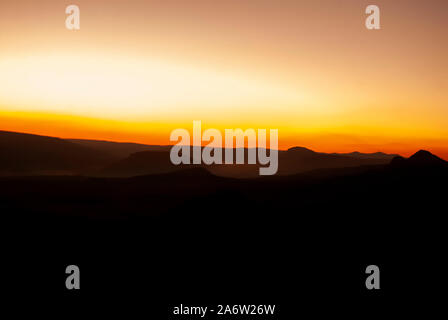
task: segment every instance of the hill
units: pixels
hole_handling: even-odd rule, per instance
[[[186,168],[192,168],[203,165],[176,166],[171,163],[169,155],[170,146],[149,145],[130,143],[120,143],[107,141],[75,139],[64,139],[28,134],[0,131],[0,175],[79,174],[108,177],[127,177],[171,172]],[[346,154],[335,154],[319,153],[303,147],[295,147],[288,150],[278,152],[279,160],[278,175],[291,175],[319,169],[348,168],[363,166],[388,164],[395,155],[388,155],[383,153],[365,154],[357,152]],[[259,177],[259,164],[253,164],[228,164],[220,165],[203,166],[215,175],[226,177],[242,178]],[[247,163],[247,148],[244,152]]]
[[[3,131],[0,131],[0,175],[21,175],[25,174],[29,175],[42,174],[75,174],[86,171],[97,169],[109,163],[116,161],[118,158],[107,153],[57,138],[44,136]]]
[[[428,151],[424,150],[420,150],[414,154],[410,158],[406,158],[399,156],[393,158],[391,162],[391,166],[398,168],[417,168],[424,167],[422,168],[435,167],[448,167],[448,162],[440,158]]]
[[[65,139],[65,140],[109,154],[119,158],[125,158],[133,153],[145,151],[166,151],[170,149],[170,146],[148,145],[144,144],[116,142],[99,140],[73,139]]]

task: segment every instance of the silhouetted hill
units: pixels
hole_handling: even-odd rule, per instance
[[[14,251],[11,267],[25,274],[29,271],[29,261],[43,261],[43,267],[37,279],[43,278],[41,287],[64,288],[64,269],[72,260],[84,267],[87,287],[96,294],[102,290],[132,292],[130,284],[141,284],[143,275],[155,265],[158,269],[153,274],[167,274],[166,278],[147,276],[152,287],[157,278],[161,278],[157,294],[180,283],[185,297],[191,297],[191,287],[198,286],[208,294],[217,286],[212,277],[204,277],[205,271],[210,270],[219,275],[220,286],[234,293],[236,284],[244,283],[251,294],[271,292],[274,301],[286,284],[292,289],[306,286],[315,297],[331,289],[326,275],[329,265],[336,275],[331,281],[337,284],[336,294],[340,294],[340,288],[346,286],[356,293],[365,290],[365,267],[374,262],[395,279],[381,290],[408,289],[414,297],[416,282],[408,283],[417,270],[425,276],[423,283],[440,283],[440,270],[446,270],[443,253],[446,240],[446,183],[448,176],[448,166],[413,166],[408,170],[401,170],[389,165],[344,167],[358,162],[347,156],[324,155],[299,148],[282,152],[282,157],[289,157],[292,166],[306,164],[311,168],[313,159],[321,166],[337,162],[341,168],[323,168],[291,175],[268,176],[256,179],[233,179],[215,176],[201,167],[127,178],[94,178],[75,176],[0,177],[0,210],[3,224],[12,232],[5,237],[12,244],[4,247]],[[113,170],[127,170],[138,164],[146,171],[149,160],[153,171],[169,169],[166,152],[144,151],[114,164]],[[439,161],[424,151],[408,159],[396,158],[398,162],[434,163]],[[417,266],[403,275],[403,267],[410,261]],[[222,272],[215,272],[217,266],[222,266]],[[12,277],[15,286],[20,277]]]
[[[303,147],[296,147],[283,151],[278,151],[279,160],[278,175],[291,175],[319,169],[326,169],[378,165],[384,165],[390,162],[389,157],[381,158],[369,158],[346,156],[322,153],[318,153]],[[176,166],[170,163],[169,151],[145,151],[130,155],[129,157],[109,166],[97,174],[101,176],[123,177],[169,172],[191,167],[194,165],[186,165]],[[248,150],[244,148],[245,160],[245,164],[196,165],[197,166],[202,166],[215,175],[226,177],[243,178],[259,177],[259,164],[247,164]],[[225,153],[223,149],[223,158]]]
[[[308,149],[295,147],[287,150],[286,152],[279,152],[279,168],[278,175],[288,175],[300,173],[318,169],[345,168],[352,167],[388,164],[391,158],[373,157],[369,157],[366,155],[357,154],[356,156],[350,155],[319,153]]]
[[[168,213],[167,220],[185,219],[193,221],[198,214],[202,218],[231,222],[235,219],[253,221],[249,218],[285,219],[294,217],[310,219],[317,211],[329,221],[341,222],[365,217],[367,223],[372,215],[389,219],[398,214],[407,214],[411,209],[430,210],[437,212],[436,203],[445,203],[445,191],[443,186],[448,176],[448,167],[414,167],[410,170],[399,170],[387,165],[346,168],[321,169],[287,176],[267,176],[256,179],[237,179],[215,176],[203,167],[181,167],[177,170],[164,173],[155,173],[126,178],[106,178],[68,177],[64,176],[56,177],[37,176],[33,177],[0,177],[0,206],[4,212],[25,212],[32,217],[38,217],[42,213],[63,217],[69,215],[111,218],[116,217],[151,216]],[[202,208],[197,213],[193,208]],[[316,223],[322,223],[316,216]],[[135,158],[143,156],[136,153]],[[343,211],[344,215],[336,214]]]
[[[391,166],[393,167],[400,168],[398,167],[407,168],[430,167],[444,167],[448,166],[448,162],[440,158],[428,151],[424,150],[420,150],[407,159],[403,157],[399,156],[395,157],[391,162]]]
[[[428,151],[422,150],[421,150],[412,155],[408,160],[408,162],[414,165],[447,165],[448,163],[440,158],[434,155]]]
[[[75,139],[65,139],[65,140],[97,150],[103,152],[107,153],[116,157],[123,158],[123,159],[133,153],[145,151],[166,151],[170,149],[170,146],[149,145],[133,143],[126,143],[107,141],[97,140]]]
[[[94,149],[83,146],[58,138],[28,134],[0,131],[0,174],[6,175],[15,174],[69,174],[78,173],[82,171],[95,169],[117,160],[117,157],[108,154]]]
[[[317,153],[309,149],[304,147],[300,147],[296,146],[297,147],[291,147],[286,151],[292,153],[293,152],[297,154],[306,155],[312,155]]]
[[[247,164],[248,150],[244,148],[245,164],[195,165],[184,165],[176,166],[171,163],[169,155],[170,146],[156,146],[128,143],[120,143],[105,141],[72,139],[66,140],[57,138],[26,134],[7,132],[1,132],[0,137],[1,157],[0,164],[0,173],[4,175],[51,174],[80,174],[109,177],[125,177],[172,172],[187,168],[202,166],[215,175],[226,177],[243,178],[258,177],[260,164]],[[351,168],[361,166],[367,166],[388,164],[392,155],[387,155],[382,153],[364,154],[357,152],[349,154],[333,154],[321,153],[302,147],[294,147],[284,151],[278,151],[279,162],[277,175],[292,175],[315,170],[339,168]],[[418,157],[410,162],[420,161]]]
[[[349,168],[329,169],[322,175],[317,171],[289,176],[277,176],[258,179],[232,179],[213,176],[201,167],[168,173],[128,178],[46,177],[0,177],[0,210],[3,224],[12,230],[6,250],[14,250],[12,262],[23,256],[24,262],[11,264],[12,268],[26,274],[30,261],[44,261],[42,287],[65,289],[63,276],[66,265],[72,261],[82,264],[88,289],[94,288],[94,294],[105,288],[115,295],[117,286],[124,292],[132,292],[130,283],[142,284],[142,275],[155,265],[159,269],[154,274],[168,274],[162,280],[161,289],[188,282],[184,297],[192,296],[190,288],[199,283],[209,293],[216,284],[207,277],[200,277],[207,271],[222,265],[219,282],[232,293],[237,283],[245,283],[252,292],[274,292],[273,300],[288,282],[294,288],[306,286],[316,296],[329,291],[327,276],[320,280],[330,266],[338,272],[332,281],[342,287],[350,283],[350,290],[357,292],[364,289],[364,269],[372,260],[395,278],[388,287],[402,289],[415,274],[415,269],[403,276],[402,266],[411,261],[424,271],[424,283],[440,283],[440,273],[433,270],[445,270],[444,257],[446,239],[445,220],[447,170],[440,168],[399,170],[386,165],[369,168]],[[414,296],[415,281],[409,285]],[[150,286],[154,286],[154,277],[150,276]],[[297,258],[297,252],[309,262]]]
[[[376,159],[391,160],[395,157],[399,155],[395,154],[387,154],[382,152],[368,153],[361,153],[357,151],[349,153],[332,153],[332,155],[337,155],[354,157],[364,159]]]

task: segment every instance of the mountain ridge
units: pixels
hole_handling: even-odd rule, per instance
[[[233,178],[243,178],[258,177],[260,165],[239,164],[199,165],[173,165],[170,160],[169,153],[171,146],[151,145],[117,142],[101,140],[75,139],[68,139],[8,131],[0,131],[0,175],[43,175],[80,174],[90,176],[117,177],[126,177],[173,172],[188,168],[203,167],[214,175]],[[288,149],[278,151],[279,169],[277,175],[291,175],[316,170],[323,170],[337,168],[351,168],[363,166],[390,165],[394,167],[430,166],[440,166],[448,163],[442,159],[425,150],[420,150],[408,158],[393,154],[387,154],[382,152],[366,153],[355,151],[351,153],[329,153],[317,152],[305,147],[296,146]],[[247,159],[247,148],[244,155]]]

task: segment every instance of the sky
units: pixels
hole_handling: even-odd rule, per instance
[[[448,1],[442,0],[339,0],[264,0],[252,1],[230,0],[223,1],[205,0],[123,1],[107,0],[0,1],[0,129],[70,138],[80,138],[138,142],[152,144],[169,144],[170,132],[178,127],[192,130],[193,120],[201,120],[203,128],[279,129],[279,148],[302,146],[321,152],[380,151],[408,155],[425,148],[448,160],[448,40]],[[375,3],[380,9],[381,30],[367,30],[365,7]],[[80,30],[67,30],[65,7],[74,3],[80,7]]]

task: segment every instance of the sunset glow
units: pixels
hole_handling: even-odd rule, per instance
[[[170,132],[176,128],[190,129],[193,120],[201,120],[205,128],[279,128],[279,146],[283,149],[298,145],[325,152],[380,151],[408,155],[425,148],[448,160],[448,43],[446,39],[448,27],[448,3],[442,0],[420,1],[376,1],[382,12],[382,30],[367,30],[364,25],[366,2],[352,0],[336,1],[235,1],[75,1],[81,11],[81,31],[70,31],[65,28],[65,8],[71,1],[19,1],[0,3],[0,129],[68,138],[84,138],[168,145]]]

